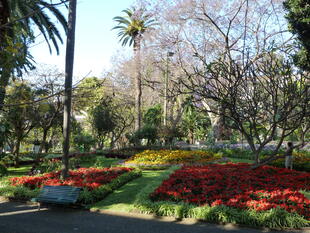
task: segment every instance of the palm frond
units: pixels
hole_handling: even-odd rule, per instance
[[[132,17],[134,13],[136,10],[133,6],[132,9],[128,8],[122,11],[122,12],[126,13],[129,17]]]
[[[119,40],[122,44],[122,46],[129,44],[130,47],[134,43],[135,39],[138,35],[142,35],[146,30],[156,25],[156,20],[152,18],[150,14],[145,14],[145,12],[141,9],[137,9],[134,7],[130,8],[128,8],[122,11],[126,15],[124,16],[117,16],[112,19],[119,24],[111,29],[114,30],[119,30],[117,36],[121,38]]]

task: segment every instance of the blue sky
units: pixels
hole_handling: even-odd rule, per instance
[[[77,78],[81,78],[91,72],[90,76],[95,76],[100,77],[103,71],[111,67],[110,58],[122,47],[118,42],[116,30],[111,31],[111,29],[115,24],[112,19],[114,17],[118,15],[122,15],[121,11],[129,7],[133,4],[134,0],[78,0],[77,7],[77,18],[76,29],[75,52],[74,75]],[[55,50],[51,56],[48,49],[42,37],[38,37],[35,44],[31,49],[31,53],[37,63],[49,64],[56,65],[60,70],[64,70],[65,64],[65,50],[66,38],[63,36],[64,43],[60,48],[60,55],[57,57]],[[63,13],[67,15],[66,11]]]

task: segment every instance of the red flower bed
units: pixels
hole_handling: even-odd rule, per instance
[[[63,185],[67,185],[79,187],[85,187],[91,190],[95,189],[104,184],[108,183],[122,174],[133,170],[132,168],[116,167],[114,168],[104,168],[100,169],[94,168],[82,168],[73,171],[69,171],[70,176],[65,180],[60,180],[60,175],[61,171],[48,173],[41,176],[31,176],[15,177],[10,179],[12,185],[16,186],[17,185],[22,185],[29,188],[33,189],[37,187],[41,187],[45,185],[50,185],[54,186]]]
[[[185,166],[171,174],[169,179],[165,180],[150,196],[153,201],[165,200],[174,201],[183,201],[189,203],[200,205],[207,204],[211,206],[222,205],[244,209],[254,209],[258,211],[268,210],[276,207],[280,207],[290,212],[296,212],[310,220],[310,200],[298,191],[301,189],[306,190],[310,190],[310,173],[293,171],[283,168],[277,168],[269,166],[264,166],[254,170],[250,170],[250,164],[228,164],[222,165],[218,164],[214,164],[206,166]]]

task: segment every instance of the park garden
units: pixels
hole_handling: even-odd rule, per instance
[[[129,55],[119,51],[113,59],[113,65],[99,77],[89,76],[73,78],[73,70],[76,0],[58,1],[0,1],[0,197],[10,201],[32,202],[42,195],[46,187],[78,187],[78,198],[67,206],[95,211],[135,212],[173,217],[177,219],[190,218],[213,223],[229,223],[274,229],[298,229],[310,226],[310,91],[309,4],[302,0],[268,1],[241,0],[227,1],[154,1],[140,0],[110,20],[121,45],[131,47]],[[67,37],[66,64],[65,71],[47,64],[35,64],[30,48],[35,41],[35,31],[41,32],[50,50],[58,53],[63,37]],[[69,21],[58,8],[65,4]]]
[[[40,163],[34,170],[32,165],[22,165],[18,168],[9,167],[1,180],[0,196],[13,200],[29,201],[38,195],[42,187],[47,185],[58,186],[72,186],[82,188],[77,201],[73,206],[98,211],[104,210],[121,211],[138,211],[142,213],[175,217],[179,219],[186,218],[194,218],[215,223],[233,223],[257,227],[267,227],[275,229],[309,227],[310,209],[310,195],[309,152],[299,153],[297,158],[294,162],[299,169],[290,170],[284,167],[284,162],[277,161],[270,165],[265,165],[252,170],[254,160],[249,159],[241,159],[233,155],[239,150],[231,149],[203,150],[168,149],[152,150],[143,150],[146,148],[138,148],[142,151],[133,155],[131,149],[102,153],[76,153],[70,159],[71,168],[67,179],[61,179],[61,161],[59,157],[46,159]]]

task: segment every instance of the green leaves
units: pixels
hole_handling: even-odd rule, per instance
[[[144,33],[147,29],[151,29],[152,28],[156,25],[156,21],[154,19],[153,20],[151,15],[147,13],[145,9],[137,9],[135,7],[129,8],[122,11],[126,15],[122,16],[117,16],[112,19],[119,24],[111,29],[114,30],[119,30],[118,37],[120,37],[120,40],[119,40],[122,44],[122,46],[126,46],[128,43],[130,47],[134,42],[134,47],[137,46],[135,39],[136,39]]]
[[[287,0],[284,2],[284,6],[288,12],[285,18],[288,20],[290,29],[293,34],[296,34],[301,44],[298,52],[295,56],[295,63],[305,70],[310,70],[309,59],[310,61],[310,16],[309,18],[310,12],[310,6],[308,0]]]

